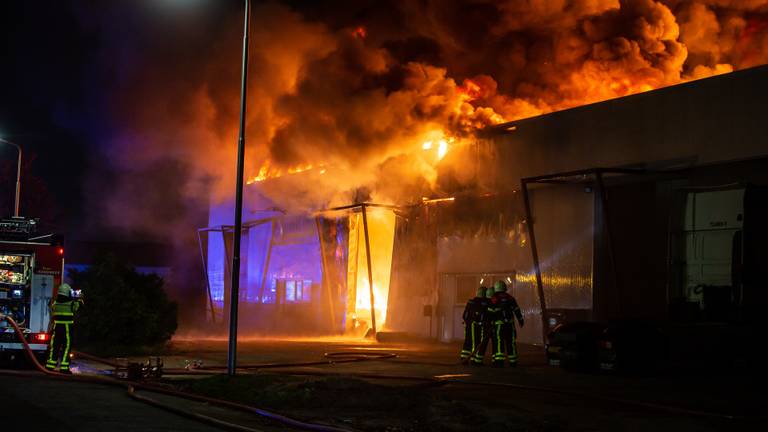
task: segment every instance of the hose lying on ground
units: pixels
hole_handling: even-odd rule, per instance
[[[732,420],[756,419],[764,417],[734,415],[725,413],[695,410],[653,403],[599,395],[540,386],[535,386],[511,383],[475,381],[435,376],[431,377],[372,373],[348,372],[329,372],[305,370],[291,370],[290,368],[295,366],[322,365],[330,364],[330,362],[316,361],[316,362],[265,364],[264,368],[278,368],[283,369],[279,373],[288,375],[311,376],[345,376],[369,379],[378,379],[404,381],[418,381],[437,386],[450,384],[491,387],[502,387],[553,394],[575,398],[588,398],[600,401],[614,403],[656,411],[666,412],[679,415],[687,415],[701,417],[722,418]],[[214,366],[188,370],[179,368],[164,369],[164,375],[209,375],[226,374],[224,367]],[[249,365],[241,369],[246,372],[262,368],[261,365]],[[336,357],[331,353],[326,353],[326,357]]]
[[[501,387],[561,395],[577,399],[584,398],[650,410],[670,413],[678,415],[686,415],[699,417],[722,418],[730,420],[740,420],[764,418],[763,416],[750,416],[736,415],[718,412],[694,410],[667,405],[586,393],[540,386],[535,386],[511,383],[465,380],[452,377],[431,376],[433,377],[352,372],[331,372],[304,370],[292,370],[290,367],[324,365],[334,362],[317,361],[297,363],[275,363],[260,365],[251,365],[241,368],[245,372],[263,368],[281,368],[280,374],[304,376],[345,376],[369,379],[375,379],[424,382],[431,386],[440,386],[450,384],[489,387]],[[214,375],[226,373],[223,367],[214,366],[195,369],[164,369],[164,375]],[[342,358],[346,355],[359,354],[354,352],[325,353],[325,358]],[[369,356],[367,360],[396,357],[395,353],[384,357]]]
[[[137,394],[134,385],[128,385],[128,396],[133,399],[164,410],[205,423],[225,429],[246,432],[253,432],[259,430],[227,422],[208,416],[181,409],[168,405],[147,397]]]
[[[721,418],[732,420],[760,419],[766,416],[746,416],[686,409],[672,406],[559,389],[510,383],[474,381],[451,378],[429,377],[367,373],[346,373],[298,370],[285,370],[280,373],[292,375],[325,376],[352,376],[361,378],[427,382],[437,385],[453,384],[492,387],[502,387],[555,394],[576,398],[585,398],[675,414],[700,417]],[[275,368],[285,369],[293,367],[314,366],[395,358],[396,354],[384,352],[370,352],[342,351],[325,353],[326,360],[306,362],[254,364],[238,366],[238,370],[248,371]],[[248,406],[234,403],[142,384],[134,383],[135,387],[167,394],[253,413],[296,427],[312,430],[335,431],[342,430],[320,425],[315,425],[299,422],[292,424],[294,420]],[[209,366],[196,369],[164,369],[165,375],[217,375],[226,373],[225,366]],[[78,353],[82,357],[115,367],[116,363],[95,356]],[[38,363],[25,341],[24,342],[30,361],[45,373],[52,374]],[[122,381],[112,380],[124,385]],[[316,426],[325,429],[313,429]],[[19,333],[18,327],[13,323]]]
[[[269,363],[237,365],[237,371],[250,371],[262,369],[270,369],[328,365],[376,360],[394,359],[398,354],[378,351],[339,351],[323,353],[325,360],[302,362]],[[182,368],[163,368],[163,375],[221,375],[227,373],[227,366],[204,366],[190,369]],[[120,367],[124,366],[110,360],[77,351],[72,352],[77,356],[112,367]],[[363,378],[398,378],[398,376],[390,376],[378,374],[356,373],[339,373],[335,375],[355,376]],[[424,381],[422,377],[400,377],[406,380],[417,380]]]
[[[143,396],[136,395],[136,389],[140,389],[206,403],[227,408],[235,409],[246,412],[296,428],[320,432],[350,432],[350,430],[336,427],[304,422],[261,409],[242,404],[197,395],[142,383],[123,381],[108,377],[98,376],[68,375],[46,369],[39,363],[18,324],[9,316],[0,314],[0,320],[4,320],[11,325],[22,344],[25,352],[31,364],[39,371],[46,375],[57,378],[75,381],[110,385],[124,387],[132,398],[169,411],[231,430],[257,432],[258,430],[212,418],[207,416],[173,407]],[[0,370],[4,375],[29,376],[28,374],[11,371]],[[89,356],[100,361],[104,360],[94,356]]]
[[[22,330],[16,322],[10,317],[0,313],[0,321],[4,320],[12,326],[17,336],[21,342],[26,356],[27,356],[31,364],[36,367],[40,371],[49,375],[64,376],[64,374],[48,370],[39,363],[27,341]]]
[[[302,362],[285,362],[273,363],[251,364],[242,364],[237,366],[237,370],[243,370],[266,369],[315,366],[361,362],[366,361],[391,359],[397,357],[395,353],[376,351],[338,351],[324,353],[325,360],[321,360]],[[191,369],[193,371],[202,371],[218,373],[227,370],[227,366],[217,366],[207,366]],[[109,365],[114,364],[106,360],[100,359],[89,355],[83,357]],[[164,369],[164,371],[180,372],[188,369]]]
[[[280,374],[303,376],[330,376],[334,377],[345,376],[369,379],[377,379],[403,381],[418,381],[426,383],[428,387],[454,384],[485,387],[501,387],[561,395],[576,399],[585,398],[655,411],[665,412],[678,415],[686,415],[700,417],[721,418],[733,420],[762,419],[766,416],[750,416],[736,415],[718,412],[694,410],[661,404],[625,399],[547,387],[497,382],[463,380],[454,378],[443,378],[439,376],[426,377],[422,376],[395,375],[371,373],[350,373],[297,370],[280,370]],[[204,371],[170,370],[167,375],[201,375],[210,374]]]
[[[582,398],[586,397],[590,399],[676,414],[703,417],[723,418],[731,420],[753,419],[762,417],[734,415],[723,413],[694,410],[666,405],[611,397],[546,387],[508,383],[464,380],[455,378],[431,377],[351,372],[332,372],[297,370],[281,370],[280,373],[291,375],[310,376],[347,376],[368,379],[376,379],[425,382],[430,386],[439,386],[449,384],[494,387],[501,387],[555,394],[576,398]],[[375,360],[390,359],[397,357],[394,353],[375,351],[340,351],[324,353],[324,357],[329,360],[321,361],[254,364],[238,366],[238,370],[246,372],[261,369],[289,369],[293,367],[314,366]],[[226,374],[226,366],[207,366],[189,370],[180,368],[164,369],[164,375],[211,375]],[[113,364],[107,360],[92,356],[87,356],[91,359],[108,365]]]

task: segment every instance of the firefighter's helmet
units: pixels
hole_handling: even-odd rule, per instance
[[[487,287],[483,286],[481,286],[477,289],[476,293],[476,297],[484,297],[487,290]]]
[[[62,283],[58,288],[58,295],[66,296],[67,297],[71,297],[72,295],[72,289],[70,285],[66,283]]]
[[[495,282],[494,287],[494,291],[498,293],[503,292],[507,292],[507,285],[504,281],[500,280]]]
[[[494,296],[495,291],[493,287],[488,287],[490,288],[487,288],[485,295],[486,298],[490,298]]]

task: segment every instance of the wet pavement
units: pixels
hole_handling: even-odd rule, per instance
[[[379,343],[362,340],[308,339],[282,340],[246,339],[241,342],[238,354],[239,365],[323,360],[325,352],[374,350],[398,354],[397,358],[353,363],[261,370],[257,373],[355,374],[360,375],[374,374],[429,378],[436,377],[450,382],[433,390],[447,399],[468,403],[470,412],[476,407],[490,416],[502,419],[514,412],[541,420],[540,425],[559,425],[554,429],[575,430],[645,429],[652,427],[662,430],[718,430],[735,427],[758,419],[768,399],[762,391],[762,382],[754,376],[733,371],[720,371],[710,374],[677,372],[659,376],[640,377],[601,373],[585,373],[571,372],[547,365],[541,347],[521,345],[519,367],[513,368],[474,367],[458,364],[459,344],[419,343]],[[222,340],[179,340],[174,342],[172,355],[165,357],[166,367],[183,366],[187,361],[198,360],[205,366],[224,365],[226,361],[226,343]],[[407,381],[369,379],[369,381],[391,385],[406,385],[414,383]]]
[[[115,432],[128,431],[178,431],[203,432],[220,430],[132,400],[127,395],[125,390],[101,385],[55,380],[43,376],[33,377],[14,377],[0,375],[0,393],[2,430],[7,431],[105,431]]]
[[[324,419],[331,424],[348,424],[362,430],[499,430],[619,430],[694,431],[738,430],[755,421],[765,421],[762,410],[768,400],[761,390],[764,383],[757,377],[735,371],[721,371],[717,374],[671,373],[664,376],[638,377],[611,374],[570,372],[546,365],[541,347],[521,346],[519,367],[501,369],[460,365],[457,358],[458,345],[431,343],[379,343],[362,340],[328,339],[299,339],[287,340],[245,339],[239,344],[238,365],[286,363],[285,367],[250,370],[268,384],[270,377],[295,376],[307,390],[306,403],[266,407],[282,413],[306,419]],[[73,422],[103,421],[113,430],[210,430],[202,425],[128,399],[123,390],[91,385],[42,380],[32,385],[19,378],[0,377],[0,397],[13,399],[23,413],[44,412],[36,420],[43,426],[53,424],[65,412],[74,411]],[[208,366],[224,366],[226,362],[226,340],[177,340],[163,357],[166,368],[181,368],[192,362]],[[328,404],[314,404],[312,397],[371,398],[377,390],[416,406],[425,412],[418,414],[380,411],[366,407],[365,412],[347,412],[341,400],[337,409],[330,409]],[[333,363],[310,366],[290,366],[291,362],[324,361],[328,352],[363,352],[372,350],[397,354],[397,358],[337,364]],[[346,392],[334,392],[324,387],[314,388],[326,374],[358,381],[344,381]],[[90,373],[110,369],[88,361],[74,359],[81,372]],[[119,429],[137,416],[143,419],[138,428]],[[211,413],[247,423],[246,417],[224,413]],[[168,376],[165,381],[172,384],[190,378]],[[41,400],[34,399],[38,392],[47,395]],[[248,402],[254,405],[271,402],[255,400]]]

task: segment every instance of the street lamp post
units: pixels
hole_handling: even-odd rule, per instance
[[[15,199],[14,208],[14,216],[19,218],[20,196],[20,180],[22,165],[22,158],[23,152],[21,146],[13,142],[0,138],[0,142],[14,146],[18,152],[17,172],[16,181]]]
[[[236,181],[235,208],[235,221],[233,245],[233,252],[231,276],[229,327],[228,357],[227,370],[229,376],[234,376],[236,372],[237,339],[238,321],[240,258],[242,227],[243,192],[244,174],[244,155],[245,145],[247,81],[248,63],[249,26],[250,16],[250,0],[245,0],[242,60],[241,89],[240,113]]]

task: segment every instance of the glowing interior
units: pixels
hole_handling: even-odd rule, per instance
[[[377,330],[383,329],[386,321],[395,226],[395,215],[391,210],[380,208],[367,208],[367,213],[373,285],[374,306]],[[371,301],[362,213],[356,213],[350,217],[349,268],[348,267],[349,298],[354,300],[348,307],[360,323],[366,323],[370,328],[371,314]]]

